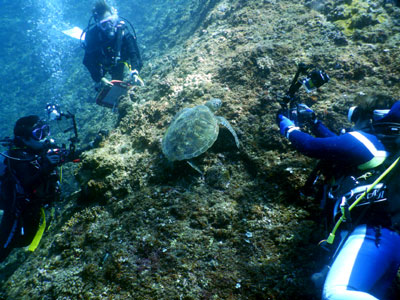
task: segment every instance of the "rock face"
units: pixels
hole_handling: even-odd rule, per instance
[[[316,102],[313,107],[320,118],[335,131],[345,124],[347,110],[356,94],[379,91],[398,98],[400,72],[399,7],[389,1],[274,1],[235,1],[207,1],[197,25],[183,43],[169,45],[169,50],[150,57],[142,72],[147,85],[123,99],[119,107],[118,124],[98,149],[87,152],[77,174],[82,189],[62,204],[61,213],[43,239],[38,250],[30,256],[17,250],[0,269],[6,275],[2,282],[1,290],[5,299],[318,299],[321,292],[313,287],[309,277],[326,263],[326,254],[317,248],[317,243],[326,236],[321,220],[317,199],[299,197],[298,189],[303,185],[315,162],[295,152],[279,134],[275,119],[281,97],[286,91],[300,61],[321,66],[331,76],[331,81],[313,94],[300,93],[300,97]],[[220,114],[230,121],[238,134],[242,149],[238,152],[230,133],[222,128],[216,142],[209,151],[197,158],[205,170],[204,179],[184,163],[171,166],[162,155],[160,141],[173,116],[183,107],[198,105],[213,97],[221,98],[224,104]],[[164,31],[169,40],[174,40],[174,32]]]

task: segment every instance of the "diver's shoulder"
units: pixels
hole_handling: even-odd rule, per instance
[[[93,27],[87,31],[85,38],[85,47],[86,51],[92,52],[93,51],[96,49],[97,49],[98,45],[101,43],[99,35],[99,29],[96,27],[98,26],[95,26]]]
[[[345,134],[345,135],[349,134],[350,135],[354,138],[360,141],[365,141],[367,140],[375,144],[382,144],[378,137],[374,134],[366,131],[360,130],[353,130],[355,131],[350,131]]]
[[[88,31],[87,31],[85,39],[86,41],[89,37],[89,39],[93,39],[98,38],[99,30],[100,29],[96,26],[91,27]]]

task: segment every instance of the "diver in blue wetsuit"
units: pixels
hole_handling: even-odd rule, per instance
[[[335,244],[337,248],[325,280],[322,298],[333,300],[350,300],[388,299],[386,293],[395,278],[400,265],[400,174],[396,159],[399,155],[400,106],[400,101],[394,103],[389,111],[376,110],[379,96],[363,97],[364,102],[349,110],[349,119],[356,124],[353,129],[341,135],[336,135],[317,120],[313,120],[312,131],[315,137],[300,130],[293,121],[282,115],[277,116],[281,134],[288,138],[296,149],[307,156],[320,159],[330,168],[330,182],[334,178],[335,182],[328,185],[326,196],[332,203],[334,223],[342,214],[347,222],[346,226],[341,227]],[[350,214],[349,207],[365,190],[365,202],[357,202]],[[387,169],[389,172],[381,178]]]

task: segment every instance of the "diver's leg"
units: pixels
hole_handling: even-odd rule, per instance
[[[14,244],[14,247],[24,247],[30,245],[36,234],[39,228],[39,225],[41,216],[40,211],[38,208],[34,208],[32,207],[29,211],[25,211],[25,212],[21,214],[21,222],[23,226],[23,235],[20,235]]]
[[[1,223],[0,224],[0,262],[4,261],[5,259],[9,254],[13,248],[13,242],[15,238],[16,234],[18,230],[18,221],[14,213],[8,211],[4,211],[4,212]]]
[[[329,272],[324,286],[323,295],[323,299],[336,300],[376,300],[385,292],[395,277],[400,264],[400,256],[397,252],[395,247],[400,247],[400,238],[399,234],[384,228],[378,234],[374,228],[361,225],[354,230],[345,243],[334,262]]]
[[[124,81],[124,74],[125,64],[123,63],[118,63],[116,66],[112,67],[111,72],[112,80],[117,80]]]

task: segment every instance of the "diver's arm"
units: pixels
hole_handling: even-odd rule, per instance
[[[90,73],[91,77],[96,83],[100,82],[101,78],[104,76],[103,71],[101,64],[101,47],[102,43],[99,39],[99,30],[97,25],[90,30],[86,33],[85,40],[85,52],[83,60],[83,63]]]
[[[96,58],[97,56],[95,52],[91,53],[89,53],[85,52],[85,57],[84,55],[83,63],[88,70],[92,78],[96,83],[100,82],[102,77],[103,77],[103,71],[99,62]]]
[[[323,138],[315,137],[307,133],[303,132],[299,130],[293,130],[289,135],[289,139],[295,149],[305,155],[313,158],[324,159],[332,157],[337,156],[339,152],[342,152],[340,148],[341,144],[343,144],[338,137]]]
[[[312,127],[312,133],[318,137],[331,137],[338,136],[328,128],[319,120],[318,119]]]
[[[136,70],[140,71],[143,65],[139,49],[137,43],[137,41],[131,33],[127,32],[124,36],[124,43],[126,43],[126,45],[132,70],[136,69]]]
[[[289,139],[295,149],[303,154],[313,158],[321,159],[339,162],[346,166],[359,166],[370,161],[375,158],[384,157],[387,155],[383,145],[375,136],[358,132],[351,132],[338,136],[322,138],[317,138],[310,135],[299,130],[294,130],[289,135]]]
[[[15,175],[23,187],[27,191],[32,191],[38,186],[42,183],[43,179],[49,175],[55,168],[56,166],[51,164],[44,156],[35,163],[28,161],[10,161],[10,165]]]
[[[108,132],[104,130],[99,132],[93,141],[91,141],[88,145],[84,147],[73,151],[69,151],[65,159],[65,162],[71,162],[77,160],[79,160],[83,152],[85,152],[95,148],[98,148],[101,142],[103,141],[104,137],[104,136],[108,135]]]

